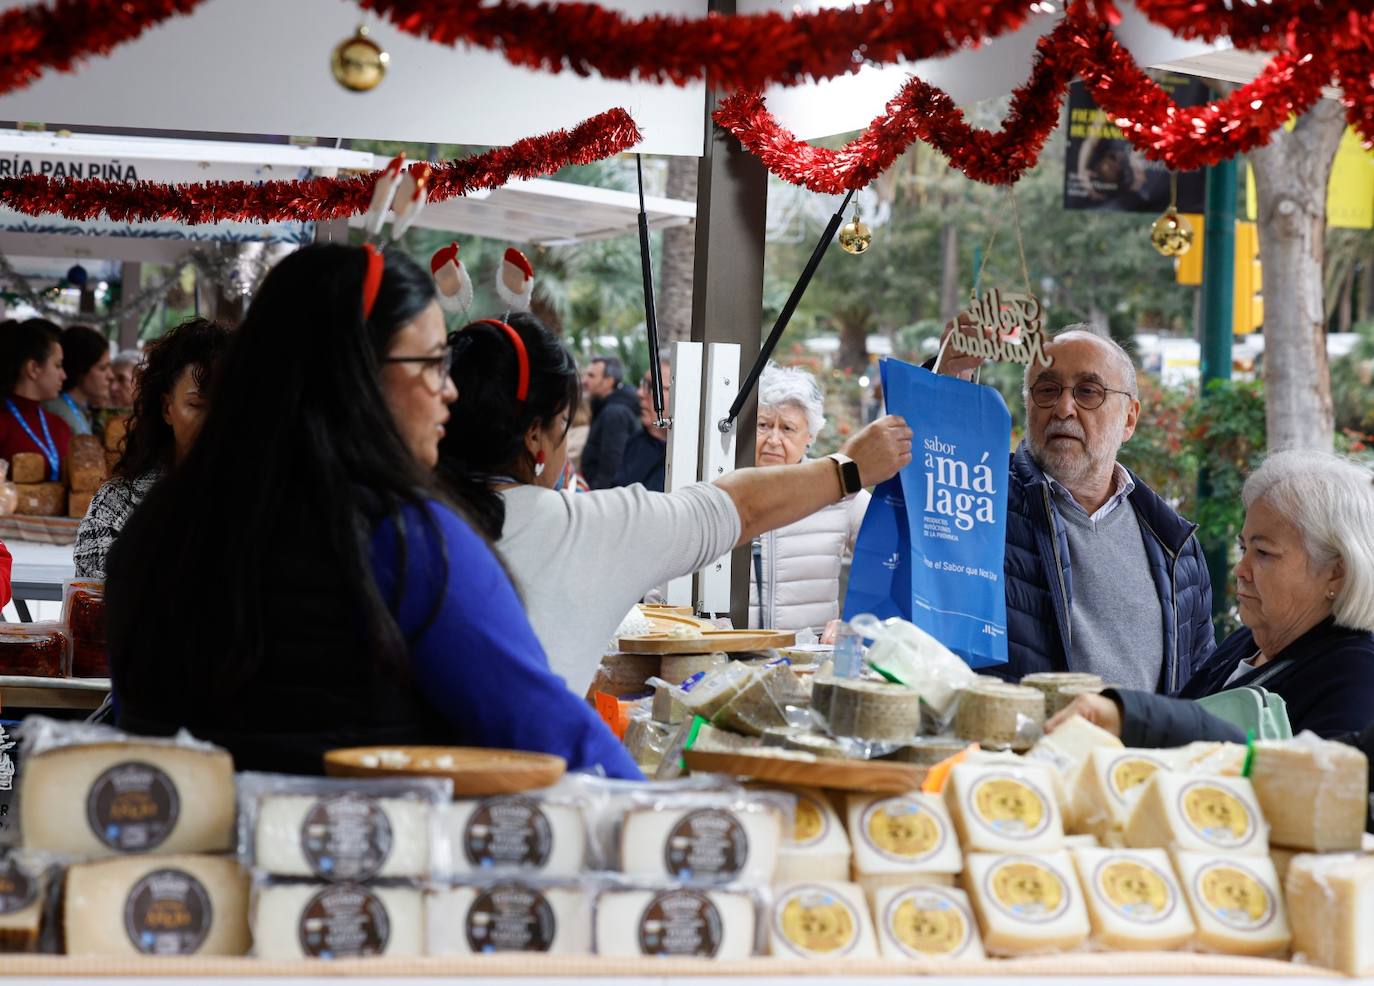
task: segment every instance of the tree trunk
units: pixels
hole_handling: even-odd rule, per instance
[[[869,318],[858,319],[844,319],[840,321],[840,346],[837,355],[837,364],[839,368],[860,372],[868,366],[868,358],[866,343]]]
[[[1323,292],[1323,267],[1327,187],[1334,156],[1346,124],[1340,103],[1323,99],[1299,121],[1293,131],[1278,130],[1267,145],[1250,152],[1258,201],[1258,230],[1263,278],[1264,309],[1266,421],[1269,448],[1331,449],[1334,421],[1326,343]]]
[[[1368,256],[1361,265],[1361,270],[1358,280],[1358,312],[1357,321],[1362,323],[1374,320],[1374,264]]]
[[[1356,280],[1356,271],[1352,268],[1345,278],[1343,279],[1339,288],[1337,311],[1337,332],[1348,333],[1352,330],[1353,310],[1353,296]]]
[[[675,341],[688,341],[691,335],[695,240],[695,223],[663,230],[662,268],[659,280],[657,303],[660,340],[664,347]],[[697,200],[698,158],[675,156],[668,159],[666,193],[668,198],[693,202]]]
[[[953,223],[947,223],[941,229],[941,251],[942,265],[940,295],[940,317],[943,323],[954,318],[958,313],[960,306],[960,297],[958,227]]]

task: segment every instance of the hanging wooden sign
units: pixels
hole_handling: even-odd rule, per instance
[[[1050,366],[1054,359],[1044,352],[1045,338],[1043,334],[1044,311],[1039,299],[1029,292],[1023,293],[1004,292],[994,287],[974,297],[972,304],[958,321],[948,340],[950,347],[958,353],[995,361],[1030,365],[1037,362],[1044,367]]]

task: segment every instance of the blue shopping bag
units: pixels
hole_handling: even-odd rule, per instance
[[[934,636],[976,669],[1007,662],[1006,609],[1003,569],[1006,531],[1006,491],[1012,417],[997,390],[937,374],[891,358],[880,366],[887,412],[903,416],[913,430],[913,460],[896,478],[901,497],[878,487],[857,539],[844,617],[867,611],[880,615],[900,615]]]

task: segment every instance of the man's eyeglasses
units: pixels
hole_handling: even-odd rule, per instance
[[[452,346],[446,346],[441,354],[432,356],[390,356],[383,358],[382,363],[422,363],[422,374],[427,384],[435,393],[442,390],[449,375],[453,364],[454,352]]]
[[[1129,392],[1109,388],[1095,382],[1081,382],[1071,387],[1071,394],[1075,404],[1082,409],[1097,409],[1103,404],[1108,393],[1115,393],[1130,396]],[[1040,381],[1030,388],[1030,397],[1037,407],[1048,409],[1055,406],[1066,388],[1062,384],[1052,381]]]

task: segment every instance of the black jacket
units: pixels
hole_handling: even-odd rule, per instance
[[[1294,733],[1309,729],[1321,736],[1350,742],[1374,723],[1374,634],[1338,627],[1329,617],[1270,659],[1285,665],[1263,681],[1262,687],[1283,697]],[[1257,650],[1252,633],[1244,627],[1228,637],[1177,699],[1133,691],[1108,691],[1122,707],[1122,742],[1131,747],[1170,747],[1201,739],[1245,742],[1240,730],[1187,701],[1245,685],[1271,669],[1269,664],[1226,684],[1241,661],[1252,657]]]
[[[581,472],[591,489],[609,488],[614,485],[626,444],[632,435],[642,428],[638,392],[622,384],[605,398],[592,400],[593,419],[581,459]]]
[[[663,492],[665,485],[666,455],[667,443],[655,437],[642,427],[639,431],[631,436],[625,447],[623,457],[613,485],[619,487],[641,484],[650,491]]]

